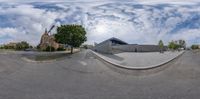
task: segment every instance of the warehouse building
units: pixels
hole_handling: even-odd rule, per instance
[[[167,50],[167,48],[165,45],[163,49],[162,49],[157,45],[143,45],[133,44],[129,44],[117,38],[114,38],[114,37],[97,44],[93,49],[93,50],[101,53],[111,54],[123,52],[158,52],[162,50],[165,51]]]

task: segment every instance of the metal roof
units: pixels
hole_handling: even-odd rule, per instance
[[[108,41],[111,41],[114,42],[112,41],[117,42],[120,44],[129,44],[117,38],[113,37],[111,38],[106,40],[98,44],[101,44]]]

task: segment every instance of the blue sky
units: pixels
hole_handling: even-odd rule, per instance
[[[40,40],[40,36],[44,33],[45,28],[49,28],[53,25],[58,26],[62,24],[81,24],[86,28],[88,40],[86,43],[91,44],[95,42],[99,43],[100,42],[111,37],[116,37],[130,43],[147,44],[156,44],[161,38],[165,44],[172,40],[185,39],[188,45],[195,44],[200,44],[200,2],[197,0],[150,0],[114,0],[110,1],[106,0],[87,0],[83,1],[79,0],[68,1],[64,0],[45,0],[42,2],[38,0],[5,0],[0,0],[0,44],[2,44],[14,41],[20,41],[25,40],[33,45],[37,45]],[[56,34],[56,28],[51,32]]]

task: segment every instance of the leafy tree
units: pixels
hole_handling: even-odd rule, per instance
[[[22,50],[22,45],[19,43],[17,43],[16,46],[16,50]]]
[[[162,40],[160,40],[158,44],[159,48],[160,48],[160,52],[163,53],[163,51],[164,45]]]
[[[179,48],[179,44],[177,44],[177,41],[173,41],[169,42],[168,48],[169,47],[170,49],[177,50]]]
[[[38,49],[39,51],[40,47],[39,44],[38,46],[37,44],[36,49]]]
[[[169,47],[171,49],[176,50],[180,48],[184,48],[185,49],[186,48],[186,44],[185,40],[175,40],[177,41],[173,41],[169,42],[168,48]]]
[[[197,45],[192,45],[191,48],[194,49],[199,49],[199,46]]]
[[[30,47],[30,46],[26,41],[22,41],[21,44],[23,49],[26,49]]]
[[[4,45],[4,49],[9,49],[7,45]]]
[[[23,42],[20,42],[16,44],[16,48],[14,49],[19,50],[24,50],[28,48],[29,48],[29,44],[25,41],[21,41]]]
[[[57,42],[63,44],[67,44],[71,46],[71,53],[73,53],[73,47],[81,47],[79,46],[87,40],[86,33],[85,29],[80,25],[61,25],[61,26],[57,28],[57,34],[55,34],[55,38]]]
[[[29,48],[33,48],[33,46],[29,46]]]
[[[170,49],[174,49],[175,44],[172,40],[170,43],[169,41],[168,48]]]
[[[179,43],[180,48],[184,48],[185,49],[186,48],[186,44],[185,40],[180,40],[178,41]]]

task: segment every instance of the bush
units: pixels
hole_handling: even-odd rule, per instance
[[[65,51],[67,49],[62,48],[64,47],[60,47],[56,50],[59,51]]]
[[[49,51],[47,52],[54,51],[55,51],[55,48],[53,47],[48,46],[44,51]]]
[[[191,48],[194,49],[199,49],[199,46],[197,45],[192,45]]]
[[[38,45],[35,47],[38,49],[40,49],[40,46]]]

